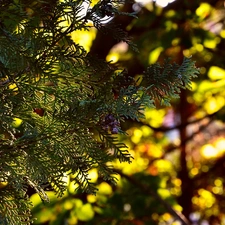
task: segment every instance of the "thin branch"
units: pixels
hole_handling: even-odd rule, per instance
[[[113,170],[120,175],[125,178],[132,184],[136,187],[137,187],[144,193],[152,196],[158,201],[167,209],[169,213],[179,220],[182,224],[183,225],[190,225],[190,224],[186,218],[185,218],[183,214],[175,210],[164,200],[161,197],[158,193],[154,191],[149,187],[146,186],[139,181],[137,180],[133,177],[129,176],[125,174],[121,171],[116,169]]]
[[[165,157],[168,153],[172,152],[177,149],[184,145],[189,141],[193,140],[193,138],[209,126],[213,120],[210,120],[208,123],[201,126],[200,126],[199,130],[193,133],[181,142],[180,145],[176,146],[178,145],[173,146],[175,145],[169,146],[168,150],[167,148],[164,154],[163,153],[161,157],[152,159],[149,164],[151,164],[155,161],[159,159],[161,159],[165,158]]]
[[[205,182],[207,179],[208,181],[209,175],[210,177],[212,173],[216,173],[215,172],[218,168],[222,171],[225,166],[224,164],[225,162],[225,155],[221,155],[223,156],[219,157],[209,170],[205,172],[202,172],[198,174],[194,177],[192,179],[194,183],[196,183],[202,180],[203,178]]]
[[[158,132],[165,132],[177,129],[180,129],[185,127],[189,125],[197,123],[207,118],[211,118],[217,114],[217,112],[216,112],[212,114],[208,114],[201,118],[195,119],[197,120],[188,121],[184,123],[179,124],[172,127],[168,127],[164,126],[156,128],[157,127],[152,127],[151,125],[143,123],[145,125],[152,129],[153,131]]]

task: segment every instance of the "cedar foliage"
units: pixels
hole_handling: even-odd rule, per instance
[[[92,6],[90,0],[38,1],[31,1],[1,0],[0,9],[0,112],[0,180],[1,184],[0,195],[0,224],[18,225],[31,223],[30,206],[29,197],[27,193],[28,188],[33,188],[44,202],[49,202],[46,192],[46,185],[54,190],[58,197],[62,196],[67,186],[62,179],[65,173],[76,175],[75,180],[81,190],[94,194],[97,190],[88,177],[88,171],[92,168],[98,168],[99,176],[112,183],[116,183],[113,171],[109,163],[116,158],[123,162],[131,162],[132,158],[124,144],[119,143],[115,134],[123,132],[119,123],[127,118],[137,120],[142,117],[144,108],[149,107],[154,107],[155,100],[168,104],[171,98],[177,97],[181,88],[190,88],[190,78],[195,77],[198,72],[190,58],[186,58],[180,66],[166,61],[164,65],[157,64],[149,66],[143,74],[141,82],[136,82],[134,78],[127,78],[126,70],[91,55],[81,46],[72,40],[71,33],[80,30],[88,30],[92,25],[101,32],[112,34],[119,41],[124,41],[136,49],[125,31],[119,29],[115,24],[111,24],[112,29],[108,31],[105,26],[105,18],[119,15],[135,16],[131,13],[121,13],[118,8],[126,1],[117,0],[113,1],[103,0]],[[89,6],[84,10],[84,2]]]

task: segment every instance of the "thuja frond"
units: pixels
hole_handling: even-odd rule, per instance
[[[197,76],[199,70],[195,66],[193,61],[189,58],[184,57],[184,59],[181,65],[175,63],[171,63],[167,59],[162,66],[158,63],[149,66],[145,72],[144,72],[142,85],[148,87],[148,91],[150,96],[151,96],[155,99],[159,100],[159,102],[166,105],[170,105],[169,101],[172,98],[178,98],[181,88],[191,88],[191,79]]]
[[[122,115],[126,118],[130,118],[134,120],[140,120],[138,119],[144,117],[143,112],[143,111],[145,107],[154,107],[153,101],[146,92],[144,88],[136,86],[131,85],[126,88],[121,88],[118,99],[115,102],[116,112],[121,115]]]
[[[20,193],[22,192],[17,192],[9,186],[4,187],[6,188],[1,189],[0,196],[0,203],[1,201],[0,208],[0,224],[2,225],[15,224],[26,224],[28,225],[32,223],[31,214],[29,207],[31,206],[31,204],[25,195]]]
[[[129,153],[127,149],[127,146],[123,143],[118,142],[118,141],[117,137],[104,133],[100,132],[99,134],[101,139],[105,144],[105,145],[109,150],[111,155],[116,159],[116,158],[119,159],[120,162],[126,162],[130,163],[132,159],[132,157]]]
[[[118,141],[116,134],[126,132],[121,129],[120,122],[128,118],[137,120],[143,116],[144,107],[154,107],[152,98],[165,102],[173,97],[177,97],[181,88],[190,88],[190,79],[198,73],[192,60],[185,58],[181,66],[167,62],[162,67],[158,64],[149,67],[143,77],[143,82],[139,85],[125,74],[125,70],[120,71],[117,66],[88,54],[82,47],[71,38],[71,33],[80,30],[87,30],[90,26],[90,20],[99,29],[112,34],[115,39],[131,44],[130,40],[126,33],[114,25],[106,26],[102,20],[105,16],[112,17],[117,14],[126,15],[118,10],[125,1],[111,1],[105,0],[99,1],[92,9],[90,5],[91,1],[85,1],[89,6],[85,14],[83,2],[70,0],[63,1],[51,0],[52,4],[45,1],[29,1],[29,4],[22,0],[17,3],[13,1],[4,1],[2,6],[4,10],[0,15],[0,146],[0,181],[7,185],[0,189],[0,224],[17,225],[30,223],[29,199],[25,196],[29,187],[33,188],[43,201],[49,202],[46,193],[46,186],[54,191],[58,197],[62,197],[67,185],[62,178],[66,175],[71,174],[79,188],[89,193],[96,193],[96,188],[89,178],[89,171],[93,168],[99,168],[99,175],[108,181],[115,183],[114,173],[109,163],[116,159],[122,162],[131,162],[132,158],[126,146]]]

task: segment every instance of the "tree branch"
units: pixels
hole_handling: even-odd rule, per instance
[[[172,208],[166,201],[161,198],[161,196],[154,191],[149,187],[146,186],[139,181],[132,177],[125,174],[121,171],[116,169],[113,170],[120,175],[125,178],[132,184],[136,187],[137,187],[144,193],[152,196],[164,206],[168,211],[171,215],[172,215],[178,220],[183,224],[181,225],[190,225],[190,224],[186,218],[185,219],[184,215],[177,211]]]

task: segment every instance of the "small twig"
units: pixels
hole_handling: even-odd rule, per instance
[[[160,157],[151,159],[149,164],[151,164],[155,161],[160,159],[164,159],[167,154],[172,152],[177,149],[182,147],[184,145],[188,143],[186,142],[193,140],[194,137],[200,133],[210,125],[213,121],[214,120],[210,120],[210,121],[207,122],[209,123],[200,126],[198,131],[194,132],[189,136],[186,139],[182,140],[180,144],[178,145],[173,145],[167,148],[165,151]]]

